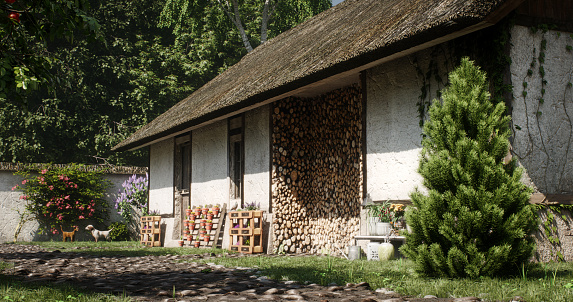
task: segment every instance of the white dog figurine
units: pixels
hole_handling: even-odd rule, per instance
[[[95,242],[98,242],[98,239],[103,237],[106,241],[107,240],[109,239],[109,235],[113,228],[109,230],[105,231],[101,231],[94,228],[93,225],[88,225],[85,229],[85,230],[90,231],[95,239]]]

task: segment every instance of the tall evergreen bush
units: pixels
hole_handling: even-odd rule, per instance
[[[429,111],[429,121],[424,125],[421,158],[418,172],[423,176],[423,184],[427,190],[427,194],[417,190],[411,194],[413,208],[405,216],[412,230],[406,237],[406,242],[400,250],[408,257],[415,261],[417,270],[425,275],[451,277],[472,277],[497,275],[513,271],[531,256],[534,246],[532,234],[537,224],[536,212],[528,202],[532,190],[520,182],[522,171],[516,167],[515,160],[505,164],[504,159],[508,151],[510,131],[508,127],[510,117],[505,114],[504,103],[492,104],[488,90],[486,75],[468,59],[463,58],[460,66],[449,75],[450,84],[442,93],[442,101],[435,100]]]

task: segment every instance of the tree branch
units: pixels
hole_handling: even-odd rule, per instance
[[[227,1],[225,1],[227,6],[224,5],[221,0],[218,0],[218,2],[222,8],[229,18],[231,20],[238,30],[245,48],[250,53],[253,49],[249,40],[247,36],[244,28],[241,21],[237,0],[232,0],[233,9],[233,13],[231,13],[229,5]]]

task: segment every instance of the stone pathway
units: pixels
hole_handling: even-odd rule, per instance
[[[49,251],[38,246],[28,245],[0,244],[0,260],[14,264],[14,268],[3,273],[17,276],[22,282],[47,282],[72,284],[94,292],[109,293],[131,296],[134,301],[253,301],[257,300],[274,301],[296,300],[301,301],[353,301],[372,302],[376,301],[393,302],[408,301],[417,302],[452,301],[461,302],[480,301],[472,297],[456,299],[438,299],[434,297],[420,298],[402,297],[396,293],[385,289],[371,291],[366,283],[324,287],[316,284],[303,285],[295,282],[271,280],[257,273],[256,269],[244,268],[228,268],[213,264],[200,264],[193,262],[184,262],[215,255],[178,255],[133,257],[117,256],[97,256],[73,252]]]

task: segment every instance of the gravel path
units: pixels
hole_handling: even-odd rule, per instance
[[[461,302],[480,301],[471,297],[455,299],[417,298],[403,297],[393,292],[383,289],[371,292],[367,283],[325,287],[314,284],[305,285],[294,282],[271,280],[257,274],[256,269],[244,268],[228,268],[213,264],[199,264],[191,261],[196,259],[210,257],[214,255],[178,255],[133,257],[117,256],[97,256],[73,252],[50,251],[38,246],[9,244],[0,244],[0,260],[14,264],[14,268],[3,273],[17,276],[22,282],[47,282],[71,284],[95,292],[119,294],[126,294],[136,301],[252,301],[258,300],[275,301],[295,300],[304,301],[354,301],[371,302],[378,301],[391,302],[408,301],[417,302],[452,301]],[[192,262],[179,262],[185,259]],[[173,298],[174,289],[176,298]]]

